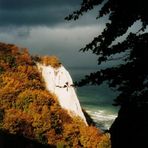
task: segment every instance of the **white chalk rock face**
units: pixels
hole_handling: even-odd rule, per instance
[[[50,66],[51,65],[47,66],[37,63],[38,68],[41,72],[46,84],[46,86],[48,90],[56,95],[62,108],[66,109],[71,116],[77,116],[81,117],[86,124],[87,124],[86,119],[83,113],[77,96],[75,90],[73,86],[73,82],[71,77],[69,73],[64,67],[65,66],[60,66],[60,67],[56,69]]]

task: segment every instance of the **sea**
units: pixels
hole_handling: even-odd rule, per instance
[[[116,91],[108,87],[107,82],[105,82],[99,86],[95,85],[91,86],[89,85],[81,87],[76,87],[75,89],[79,99],[81,106],[90,116],[96,124],[96,126],[104,131],[109,130],[110,127],[114,121],[117,116],[119,108],[120,107],[113,106],[114,100],[118,94]],[[94,72],[98,69],[94,68],[75,67],[71,67],[73,68],[67,68],[74,82],[77,81],[81,80],[85,75],[91,73],[89,72]]]

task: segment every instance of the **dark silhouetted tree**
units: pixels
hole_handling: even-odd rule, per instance
[[[95,84],[100,85],[103,81],[108,81],[109,86],[117,89],[120,93],[115,100],[115,105],[120,105],[121,107],[117,118],[113,124],[110,129],[111,135],[112,144],[112,148],[120,148],[143,147],[148,147],[147,139],[148,127],[148,70],[147,66],[148,60],[148,35],[147,30],[148,18],[148,14],[147,1],[145,0],[93,0],[83,0],[80,9],[74,12],[65,18],[68,20],[74,19],[75,20],[80,19],[78,18],[86,12],[92,10],[96,6],[100,5],[102,6],[97,17],[97,19],[109,14],[109,20],[105,28],[101,34],[94,38],[92,42],[86,45],[86,46],[80,50],[84,52],[90,50],[94,54],[98,55],[98,64],[109,61],[112,57],[114,58],[116,54],[119,54],[123,62],[116,66],[100,70],[87,76],[77,84],[81,86],[88,84]],[[122,42],[118,42],[117,44],[112,44],[117,38],[125,34],[127,31],[137,20],[142,24],[141,28],[134,33],[129,33]]]

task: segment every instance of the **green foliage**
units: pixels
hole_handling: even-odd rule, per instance
[[[2,109],[0,109],[0,130],[2,128],[3,124],[4,112],[4,110]]]
[[[4,110],[2,109],[0,109],[0,124],[3,120],[4,114]]]
[[[2,74],[4,70],[4,68],[0,66],[0,74]]]
[[[108,140],[110,137],[109,133],[104,134],[101,138],[101,142],[98,144],[98,148],[111,148],[111,142]]]
[[[29,95],[30,94],[23,95],[21,94],[23,93],[19,94],[18,98],[20,99],[17,99],[16,104],[16,108],[20,109],[25,110],[29,107],[29,105],[33,100],[33,96]]]
[[[39,133],[37,139],[38,139],[40,143],[45,144],[47,144],[48,141],[47,140],[45,133]]]
[[[14,56],[10,55],[7,55],[3,57],[2,60],[6,63],[8,63],[10,67],[16,67],[16,61]]]
[[[63,142],[59,142],[58,144],[57,142],[57,148],[64,148],[65,147]]]

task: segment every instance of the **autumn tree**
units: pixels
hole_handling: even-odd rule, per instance
[[[111,134],[112,146],[113,148],[132,147],[147,147],[148,143],[146,142],[148,130],[148,119],[147,115],[148,111],[148,70],[146,67],[146,63],[148,63],[148,35],[147,31],[148,17],[148,11],[147,7],[146,0],[93,0],[83,0],[80,9],[74,12],[65,18],[68,20],[76,20],[85,13],[93,9],[100,4],[101,9],[97,15],[96,15],[98,19],[102,17],[107,15],[109,16],[109,20],[101,34],[94,38],[91,43],[88,44],[80,50],[84,52],[89,51],[98,56],[98,64],[101,64],[110,60],[115,60],[116,55],[120,56],[120,60],[123,60],[119,64],[113,67],[108,68],[99,70],[98,71],[87,76],[77,84],[81,85],[80,86],[88,84],[95,84],[100,85],[103,81],[108,81],[109,86],[117,89],[120,93],[115,100],[115,105],[121,106],[120,108],[118,117],[113,124],[110,130]],[[128,29],[138,20],[141,24],[141,28],[134,32],[127,33]],[[124,34],[124,40],[122,41],[118,40],[118,37],[123,36]],[[112,42],[114,41],[118,43]]]
[[[27,49],[20,49],[14,45],[2,43],[0,43],[0,148],[15,147],[23,147],[28,148],[33,147],[37,148],[38,147],[77,147],[77,148],[89,146],[103,148],[110,148],[110,140],[108,135],[103,133],[99,130],[92,126],[88,126],[82,121],[80,117],[74,116],[70,116],[67,110],[63,109],[60,105],[57,96],[51,92],[46,89],[44,80],[35,63],[36,63],[35,59],[41,60],[39,61],[45,65],[49,65],[56,68],[61,65],[59,60],[54,56],[47,56],[39,58],[33,58],[29,53]]]

